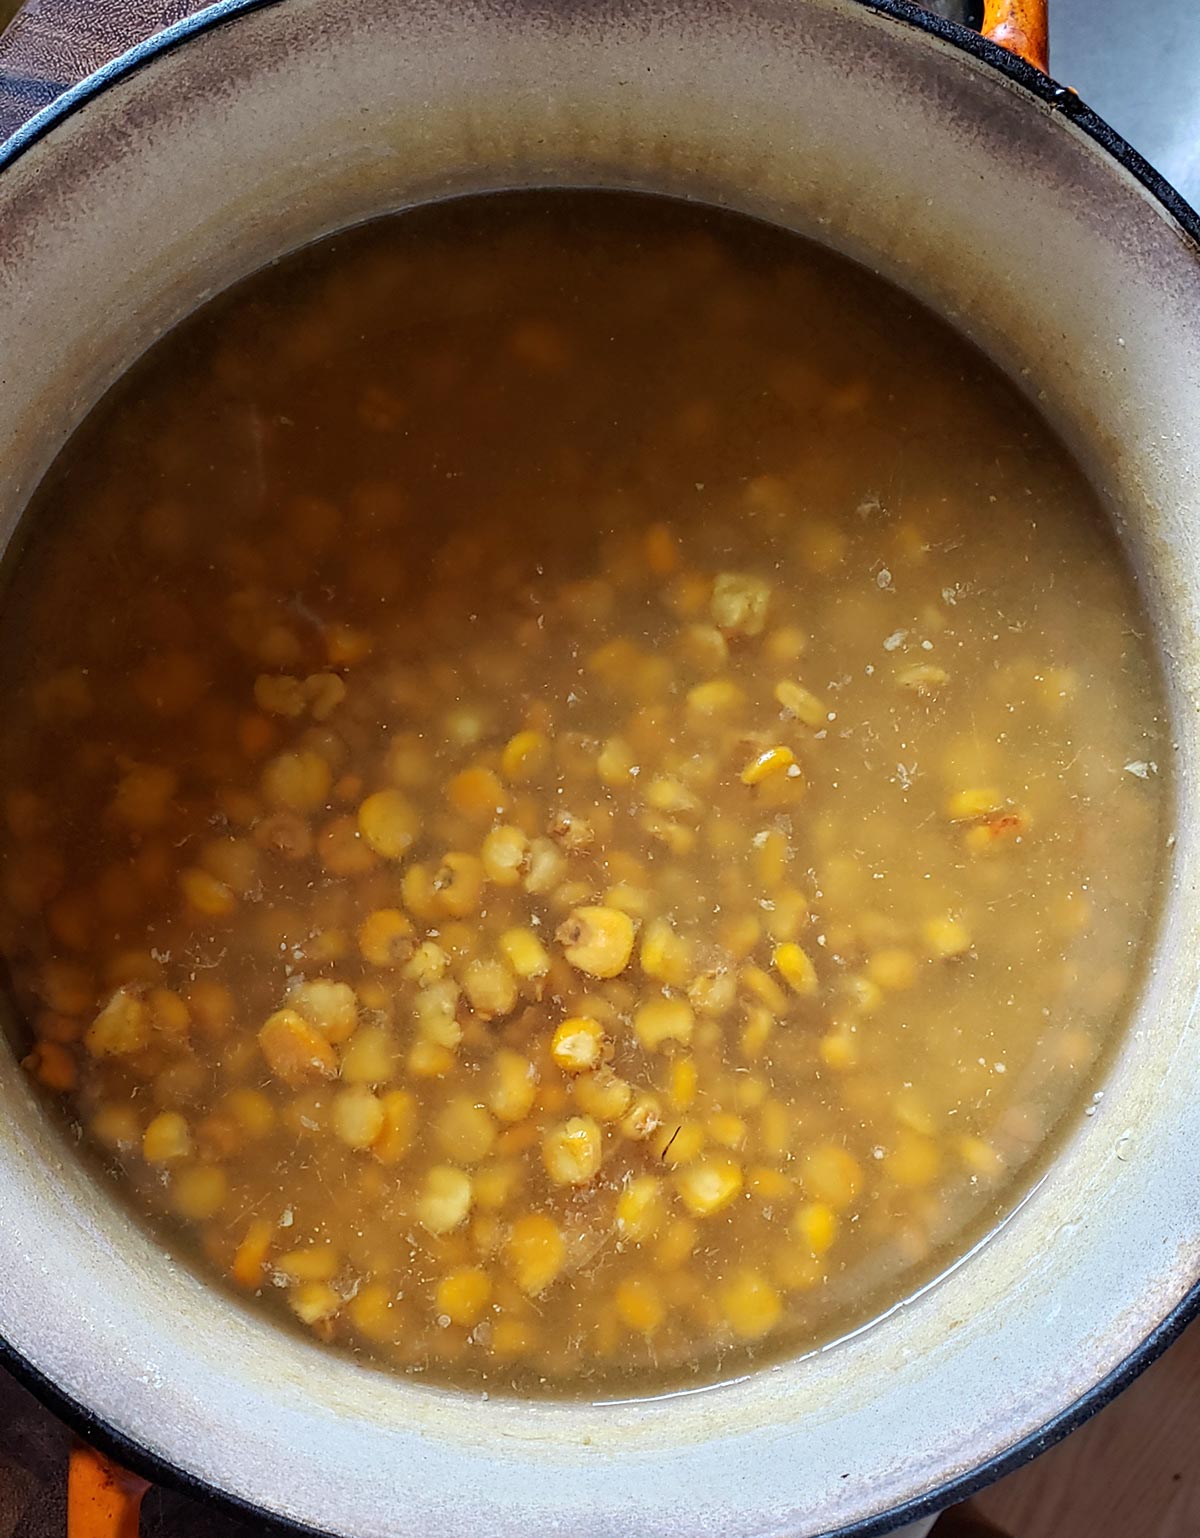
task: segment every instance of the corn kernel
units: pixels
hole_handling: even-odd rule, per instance
[[[282,754],[269,761],[263,771],[261,786],[266,801],[274,808],[301,813],[310,813],[326,805],[332,783],[332,773],[326,760],[314,751],[306,749]]]
[[[540,895],[550,892],[562,882],[566,874],[567,866],[566,857],[556,843],[549,837],[538,837],[531,840],[529,848],[528,867],[524,880],[524,890],[533,895]]]
[[[676,1188],[687,1210],[695,1217],[712,1216],[728,1207],[741,1192],[743,1184],[742,1170],[736,1162],[724,1156],[711,1156],[691,1164],[680,1171],[675,1178]]]
[[[224,1105],[228,1112],[243,1131],[253,1137],[264,1137],[274,1129],[276,1122],[276,1113],[271,1101],[258,1089],[240,1088],[231,1091],[225,1098]]]
[[[192,1141],[187,1121],[180,1113],[169,1111],[162,1111],[152,1119],[143,1133],[142,1144],[143,1157],[150,1163],[165,1163],[188,1156],[192,1150]]]
[[[687,709],[697,718],[708,719],[733,713],[744,701],[743,691],[730,679],[713,679],[697,685],[689,690],[686,697]]]
[[[643,937],[640,955],[641,968],[647,976],[675,987],[685,987],[691,975],[691,948],[686,939],[679,935],[666,918],[657,918],[647,925]]]
[[[773,963],[792,991],[803,997],[812,997],[817,993],[819,984],[813,962],[803,948],[794,942],[785,942],[775,946],[772,957]]]
[[[670,1221],[659,1239],[654,1251],[655,1262],[661,1269],[670,1270],[683,1265],[693,1252],[699,1239],[699,1232],[694,1222],[684,1217],[677,1217]]]
[[[333,1287],[326,1282],[304,1282],[288,1290],[288,1302],[293,1311],[304,1324],[312,1326],[327,1322],[336,1316],[342,1305],[342,1299]]]
[[[502,751],[500,764],[502,773],[511,782],[524,782],[534,778],[548,765],[550,757],[550,744],[544,733],[534,730],[525,730],[514,735]]]
[[[972,1134],[960,1136],[957,1144],[959,1155],[965,1167],[974,1175],[993,1180],[1004,1172],[1004,1160],[993,1146],[981,1138]]]
[[[545,1214],[529,1214],[515,1221],[502,1250],[506,1267],[521,1291],[531,1297],[540,1296],[558,1276],[565,1259],[565,1244],[561,1233],[552,1219]]]
[[[763,1202],[770,1203],[785,1201],[795,1193],[792,1181],[780,1171],[767,1165],[755,1165],[748,1171],[747,1182],[748,1189]]]
[[[831,1248],[837,1236],[838,1218],[832,1207],[823,1202],[805,1202],[798,1208],[792,1219],[792,1230],[812,1256],[821,1256]]]
[[[446,855],[433,879],[436,901],[441,911],[448,916],[461,919],[473,914],[478,908],[483,888],[484,872],[482,862],[476,857],[464,852],[451,852]]]
[[[84,1037],[84,1044],[93,1057],[119,1056],[137,1052],[145,1046],[149,1038],[148,1012],[143,1000],[127,988],[122,987],[117,989],[86,1031]]]
[[[373,966],[389,969],[401,968],[411,961],[414,952],[413,925],[405,913],[398,908],[383,908],[373,911],[363,922],[358,933],[358,946],[363,959]]]
[[[675,1060],[671,1065],[669,1077],[669,1098],[672,1105],[676,1110],[686,1110],[695,1100],[699,1083],[699,1074],[694,1058],[687,1057]]]
[[[542,1156],[547,1173],[554,1182],[561,1185],[583,1185],[588,1183],[599,1170],[603,1155],[602,1133],[598,1124],[591,1116],[575,1116],[548,1129],[542,1140]]]
[[[699,975],[688,988],[688,1000],[698,1012],[714,1015],[722,1014],[732,1007],[736,998],[737,981],[733,973],[723,969],[712,969]]]
[[[887,947],[872,954],[868,961],[867,970],[870,980],[886,991],[906,991],[916,985],[918,973],[917,959],[912,952],[902,947]]]
[[[625,1277],[618,1284],[613,1296],[618,1316],[629,1329],[648,1335],[653,1334],[663,1323],[666,1310],[659,1288],[651,1279],[644,1277]]]
[[[895,1145],[888,1153],[884,1162],[885,1172],[899,1185],[906,1188],[919,1188],[931,1184],[937,1177],[941,1163],[937,1145],[932,1139],[908,1130],[902,1130],[897,1137]]]
[[[818,730],[827,723],[829,716],[828,708],[822,700],[806,688],[792,680],[779,680],[774,689],[774,697],[784,710],[810,729]]]
[[[353,1034],[358,1022],[358,1001],[354,991],[348,984],[321,979],[295,984],[289,991],[288,998],[289,1005],[320,1030],[327,1040],[337,1043],[345,1041]]]
[[[629,783],[637,767],[636,756],[628,743],[620,737],[610,737],[603,745],[596,761],[597,772],[603,784],[611,788],[618,788]]]
[[[351,1084],[376,1084],[385,1082],[394,1077],[397,1066],[397,1047],[391,1032],[384,1026],[362,1026],[353,1034],[342,1053],[341,1064],[341,1076],[344,1082]]]
[[[953,793],[946,805],[946,816],[955,821],[973,821],[992,816],[1004,808],[1004,798],[1001,792],[992,787],[972,787]]]
[[[597,1072],[582,1074],[576,1078],[573,1089],[574,1100],[579,1110],[601,1122],[618,1121],[628,1110],[634,1094],[629,1083],[615,1074],[610,1068],[601,1067]]]
[[[604,1047],[604,1031],[597,1021],[586,1017],[572,1017],[560,1023],[553,1036],[550,1050],[554,1061],[559,1068],[570,1074],[584,1073],[594,1068],[600,1063]]]
[[[752,637],[761,634],[765,627],[771,592],[769,585],[761,579],[745,573],[727,572],[718,574],[714,581],[710,609],[713,622],[724,634]]]
[[[332,1281],[340,1268],[341,1260],[337,1251],[330,1244],[315,1244],[297,1248],[279,1255],[272,1268],[275,1273],[290,1282]]]
[[[487,1108],[465,1096],[458,1096],[447,1102],[435,1120],[434,1129],[442,1150],[449,1158],[461,1163],[477,1163],[489,1153],[496,1139],[496,1126]]]
[[[857,1066],[859,1059],[858,1047],[854,1035],[847,1031],[838,1030],[827,1034],[821,1038],[818,1044],[818,1052],[824,1065],[834,1071],[847,1071]]]
[[[566,958],[577,970],[598,978],[616,977],[628,964],[634,945],[634,925],[628,915],[615,908],[599,906],[585,906],[573,909],[568,918],[558,929],[556,937],[563,947]]]
[[[231,1276],[238,1285],[253,1290],[261,1286],[264,1279],[264,1268],[274,1235],[274,1225],[267,1219],[259,1218],[251,1221],[244,1236],[235,1253],[231,1266]]]
[[[502,1048],[494,1055],[492,1063],[492,1082],[486,1101],[493,1115],[507,1123],[516,1123],[528,1116],[533,1107],[537,1086],[536,1072],[533,1064],[519,1053]]]
[[[757,1340],[769,1333],[778,1322],[782,1311],[782,1304],[778,1294],[762,1273],[752,1268],[742,1267],[735,1271],[717,1290],[721,1307],[736,1335],[745,1340]]]
[[[516,976],[524,980],[536,979],[545,976],[550,969],[550,957],[544,945],[533,930],[526,928],[511,928],[500,934],[499,947]]]
[[[336,1136],[350,1148],[362,1150],[370,1147],[385,1128],[385,1114],[383,1105],[367,1085],[359,1084],[342,1090],[333,1099],[331,1107],[331,1126]]]
[[[387,1344],[395,1338],[398,1322],[390,1289],[382,1283],[368,1283],[359,1289],[349,1301],[346,1310],[352,1325],[365,1338],[377,1344]]]
[[[659,1161],[668,1167],[675,1168],[690,1163],[700,1155],[706,1143],[706,1134],[703,1124],[698,1121],[684,1121],[672,1125],[668,1124],[658,1129],[651,1145],[652,1151]]]
[[[948,916],[939,916],[927,920],[922,927],[922,932],[931,953],[938,958],[949,959],[963,955],[971,946],[971,935],[965,924]]]
[[[455,1064],[453,1051],[440,1043],[422,1037],[411,1046],[407,1061],[407,1068],[410,1075],[416,1078],[429,1079],[444,1077],[453,1071]]]
[[[333,1077],[337,1071],[337,1061],[332,1044],[295,1010],[285,1008],[272,1015],[258,1032],[258,1043],[272,1073],[294,1087],[312,1078]]]
[[[443,1234],[451,1232],[466,1220],[472,1201],[471,1179],[466,1172],[450,1166],[438,1165],[428,1170],[417,1206],[417,1214],[421,1222],[432,1234]]]
[[[413,1141],[417,1119],[415,1098],[409,1090],[399,1089],[384,1093],[380,1098],[383,1115],[383,1125],[371,1149],[375,1159],[385,1166],[397,1163],[406,1155]]]
[[[477,822],[490,822],[507,810],[508,796],[501,781],[493,771],[482,766],[473,766],[454,776],[447,789],[447,796],[451,806],[463,816]]]
[[[862,1171],[856,1159],[845,1149],[837,1145],[826,1143],[807,1151],[803,1161],[803,1178],[806,1191],[814,1198],[826,1202],[834,1208],[840,1210],[850,1206],[857,1196],[862,1184]]]
[[[662,1118],[661,1107],[657,1099],[651,1095],[643,1094],[637,1096],[620,1120],[620,1130],[625,1137],[633,1141],[644,1141],[650,1138],[661,1124]]]
[[[411,847],[421,829],[416,810],[399,790],[385,789],[368,796],[360,805],[357,814],[358,829],[363,839],[373,852],[386,860],[402,859]]]
[[[641,1175],[633,1178],[622,1190],[617,1200],[615,1212],[615,1225],[619,1237],[635,1243],[644,1243],[657,1233],[666,1215],[666,1210],[662,1182],[654,1175]]]
[[[481,858],[484,871],[488,878],[498,886],[515,887],[521,883],[528,856],[528,840],[524,832],[516,826],[505,824],[491,830],[484,839],[481,850]]]
[[[658,998],[651,999],[639,1006],[634,1015],[634,1029],[641,1046],[648,1051],[658,1051],[666,1041],[676,1041],[686,1045],[691,1039],[696,1019],[691,1006],[684,998]]]
[[[775,745],[760,752],[743,767],[740,776],[741,782],[748,787],[754,787],[772,777],[788,772],[796,763],[795,755],[791,749],[784,745]]]
[[[438,1314],[448,1317],[451,1322],[464,1328],[473,1328],[482,1316],[491,1297],[492,1283],[487,1273],[479,1267],[465,1267],[454,1271],[442,1278],[437,1287],[435,1301]]]
[[[214,1165],[196,1165],[181,1170],[173,1176],[171,1190],[171,1204],[177,1215],[193,1221],[204,1221],[214,1217],[223,1205],[227,1190],[227,1179],[223,1170]]]

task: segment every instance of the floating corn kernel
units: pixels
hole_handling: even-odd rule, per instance
[[[332,783],[332,772],[326,760],[313,750],[305,749],[280,755],[268,762],[263,771],[261,786],[266,801],[273,807],[303,814],[315,811],[327,803]]]
[[[927,920],[922,927],[922,932],[929,949],[934,956],[948,959],[963,955],[972,944],[970,932],[963,923],[948,916],[939,916]]]
[[[116,990],[85,1032],[84,1043],[91,1055],[95,1057],[119,1056],[137,1052],[145,1046],[149,1038],[149,1021],[147,1008],[142,998],[126,987],[121,987]]]
[[[304,1282],[288,1290],[288,1302],[296,1316],[306,1325],[313,1326],[324,1323],[336,1316],[342,1305],[342,1297],[328,1282]]]
[[[813,1256],[821,1256],[831,1248],[836,1239],[838,1228],[838,1218],[833,1208],[824,1202],[815,1201],[801,1204],[793,1216],[791,1227],[796,1236]]]
[[[523,876],[528,856],[528,839],[520,828],[510,825],[502,825],[491,830],[485,838],[481,850],[481,857],[483,868],[489,880],[502,887],[510,887],[519,885]]]
[[[529,928],[511,928],[502,933],[499,940],[499,947],[516,976],[524,980],[536,979],[545,976],[550,969],[551,962],[549,954],[536,933]]]
[[[415,1078],[428,1079],[444,1077],[454,1070],[456,1062],[452,1048],[426,1038],[415,1041],[409,1051],[406,1065],[409,1074]]]
[[[775,1014],[781,1014],[786,1008],[787,998],[785,993],[768,973],[756,965],[746,964],[740,970],[738,975],[739,983],[745,994],[762,1005]]]
[[[565,1072],[573,1074],[583,1073],[596,1067],[600,1062],[604,1046],[604,1031],[598,1022],[588,1017],[572,1017],[560,1023],[553,1036],[550,1051],[555,1063]]]
[[[835,1030],[822,1037],[818,1044],[818,1052],[824,1065],[834,1071],[846,1071],[857,1066],[859,1059],[858,1047],[854,1035],[847,1031]]]
[[[665,1217],[666,1211],[662,1181],[652,1174],[634,1177],[622,1190],[616,1202],[615,1225],[619,1237],[640,1244],[653,1237],[658,1231]]]
[[[68,1048],[60,1043],[47,1040],[38,1043],[22,1061],[22,1066],[44,1087],[60,1093],[65,1093],[75,1088],[78,1076],[75,1060]]]
[[[384,1283],[368,1283],[360,1287],[346,1305],[346,1311],[353,1326],[364,1337],[378,1344],[386,1344],[395,1338],[397,1323],[392,1291]]]
[[[462,771],[453,777],[447,788],[447,797],[452,807],[465,817],[478,822],[491,822],[505,811],[508,805],[508,794],[498,776],[491,769],[477,765]]]
[[[436,902],[442,913],[453,918],[466,918],[477,910],[482,892],[484,877],[483,863],[476,857],[468,853],[456,851],[445,855],[433,879]]]
[[[946,803],[946,815],[954,821],[972,821],[991,816],[1003,809],[1005,800],[1001,792],[992,787],[973,787],[954,793]]]
[[[715,679],[693,686],[686,695],[687,709],[697,717],[708,718],[727,714],[737,709],[744,700],[743,691],[730,679]]]
[[[472,1199],[471,1179],[465,1171],[445,1164],[431,1167],[426,1175],[416,1209],[419,1220],[433,1234],[444,1234],[452,1231],[465,1221],[470,1210]]]
[[[698,1120],[678,1122],[672,1126],[669,1119],[666,1124],[659,1127],[651,1143],[651,1149],[656,1158],[664,1165],[673,1169],[692,1163],[703,1151],[707,1140],[704,1125]]]
[[[822,700],[808,689],[793,680],[784,679],[777,682],[773,692],[776,700],[786,712],[811,729],[817,730],[828,722],[828,708]]]
[[[634,1017],[634,1029],[641,1046],[648,1051],[658,1051],[666,1041],[675,1041],[686,1044],[691,1040],[695,1019],[691,1005],[683,998],[663,998],[649,1000],[637,1008]]]
[[[503,1122],[514,1123],[522,1121],[532,1110],[537,1090],[537,1076],[533,1063],[519,1053],[506,1049],[499,1049],[492,1058],[491,1085],[487,1095],[487,1104],[492,1113]]]
[[[872,953],[867,962],[868,978],[878,986],[888,992],[908,990],[915,986],[918,975],[918,962],[914,953],[903,947],[887,947]]]
[[[417,946],[403,968],[403,975],[421,987],[425,987],[442,979],[449,965],[450,959],[445,950],[434,941],[428,940]]]
[[[332,1281],[341,1266],[341,1259],[337,1251],[330,1244],[313,1244],[288,1251],[278,1256],[272,1268],[275,1273],[291,1282]]]
[[[239,1286],[249,1289],[256,1289],[263,1284],[265,1264],[275,1232],[275,1226],[269,1219],[257,1218],[250,1222],[245,1234],[236,1251],[230,1268],[232,1278]]]
[[[557,931],[556,938],[563,947],[566,958],[576,969],[598,978],[616,977],[628,964],[633,948],[635,934],[633,922],[628,915],[615,908],[600,906],[576,907]]]
[[[517,1001],[517,986],[514,974],[501,959],[476,959],[469,963],[463,972],[463,989],[473,1011],[482,1018],[491,1019],[507,1015],[514,1009]]]
[[[403,967],[411,958],[414,950],[413,925],[402,909],[384,908],[369,914],[359,929],[358,944],[363,959],[373,966],[390,969]]]
[[[356,1030],[344,1048],[341,1059],[341,1078],[349,1084],[379,1084],[394,1077],[397,1066],[397,1046],[390,1030],[383,1026],[367,1025]]]
[[[782,1312],[782,1304],[778,1293],[760,1271],[747,1267],[739,1267],[718,1289],[718,1299],[725,1316],[737,1336],[745,1340],[761,1339],[777,1324]]]
[[[404,795],[396,789],[383,789],[369,796],[360,804],[357,814],[357,825],[363,839],[373,852],[385,859],[398,861],[407,853],[418,835],[420,824],[416,811]]]
[[[476,1164],[490,1152],[495,1142],[497,1130],[495,1123],[487,1108],[468,1096],[456,1096],[447,1102],[435,1119],[434,1132],[442,1151],[451,1159],[463,1164]]]
[[[715,968],[699,975],[688,988],[688,1000],[698,1012],[718,1016],[729,1010],[736,1000],[737,980],[732,972],[722,968]]]
[[[794,942],[785,942],[775,946],[772,955],[773,964],[791,990],[802,997],[813,997],[818,991],[818,979],[812,960],[801,946]]]
[[[379,1097],[383,1112],[383,1125],[371,1148],[374,1158],[381,1164],[388,1166],[397,1163],[404,1158],[412,1144],[417,1124],[417,1109],[415,1096],[409,1090],[397,1089],[385,1092]]]
[[[368,1086],[360,1084],[343,1089],[333,1098],[330,1115],[330,1123],[335,1135],[348,1147],[359,1150],[369,1148],[384,1130],[385,1116],[383,1105]]]
[[[919,1188],[931,1184],[937,1177],[941,1162],[937,1144],[933,1139],[903,1128],[897,1136],[894,1146],[887,1152],[884,1162],[884,1170],[896,1184],[906,1188]]]
[[[539,1297],[557,1277],[563,1266],[566,1250],[561,1231],[549,1216],[535,1213],[524,1216],[514,1222],[502,1251],[505,1266],[521,1291],[530,1297]]]
[[[795,755],[791,749],[784,745],[775,745],[764,750],[751,759],[743,768],[740,775],[741,782],[748,786],[756,786],[775,775],[787,772],[796,762]]]
[[[500,763],[501,771],[510,782],[523,782],[533,778],[545,768],[550,759],[550,744],[544,733],[534,730],[524,730],[514,735],[502,750]]]
[[[674,1110],[686,1110],[695,1100],[699,1084],[699,1074],[694,1058],[679,1058],[672,1063],[669,1078],[669,1097]]]
[[[456,1047],[462,1038],[462,1029],[457,1019],[459,1000],[459,989],[450,979],[443,979],[421,989],[413,1001],[413,1012],[419,1032],[427,1040],[447,1048]]]
[[[957,1146],[959,1155],[965,1167],[974,1175],[989,1179],[998,1178],[1004,1171],[1004,1160],[994,1147],[983,1139],[972,1134],[965,1134],[958,1139]]]
[[[142,1156],[150,1163],[158,1164],[188,1157],[192,1151],[192,1139],[187,1121],[180,1113],[171,1111],[162,1111],[149,1121],[142,1138]]]
[[[581,1074],[576,1078],[573,1088],[574,1100],[579,1110],[601,1122],[617,1121],[627,1112],[633,1097],[632,1086],[606,1066],[594,1072]]]
[[[347,1040],[353,1033],[358,1023],[359,1013],[358,1000],[354,991],[348,984],[321,979],[295,984],[288,992],[288,1004],[319,1029],[328,1040],[337,1043]]]
[[[896,675],[896,681],[901,687],[922,695],[934,694],[949,682],[949,674],[945,669],[935,664],[925,663],[918,663],[900,669]]]
[[[614,1296],[614,1301],[618,1316],[628,1328],[647,1335],[653,1334],[662,1324],[666,1314],[666,1310],[660,1290],[654,1281],[645,1277],[625,1277],[618,1283]]]
[[[555,1183],[563,1185],[585,1185],[598,1173],[603,1156],[602,1135],[599,1126],[591,1116],[576,1116],[547,1130],[542,1141],[542,1156],[547,1172]]]
[[[752,637],[761,634],[765,626],[771,595],[770,586],[761,579],[745,573],[727,572],[718,574],[714,580],[710,611],[713,622],[724,634]]]
[[[438,1313],[447,1317],[451,1322],[464,1328],[472,1328],[483,1315],[492,1294],[492,1282],[486,1271],[478,1267],[463,1267],[451,1272],[440,1280],[436,1290],[435,1305]]]
[[[337,1071],[337,1060],[333,1047],[325,1036],[293,1009],[285,1008],[274,1013],[259,1030],[257,1037],[262,1054],[273,1074],[294,1087],[310,1079],[334,1077]]]
[[[675,1177],[676,1188],[687,1210],[695,1217],[711,1216],[725,1209],[741,1192],[743,1185],[742,1167],[727,1157],[714,1155],[694,1162],[682,1169]]]
[[[824,1201],[837,1210],[849,1207],[857,1196],[862,1184],[862,1171],[857,1161],[846,1149],[834,1144],[826,1143],[809,1150],[803,1157],[802,1165],[804,1188],[813,1198]]]

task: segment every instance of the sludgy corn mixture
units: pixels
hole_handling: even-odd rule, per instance
[[[963,1253],[1009,1211],[1071,1108],[1083,1106],[1136,976],[1164,839],[1162,705],[1135,593],[1084,479],[1048,431],[992,367],[910,301],[843,261],[762,225],[629,196],[547,194],[434,206],[335,237],[251,279],[172,333],[92,414],[44,485],[4,605],[2,940],[29,1073],[67,1112],[135,1206],[204,1270],[310,1332],[402,1370],[493,1390],[618,1394],[738,1374],[752,1362],[808,1348],[893,1306]]]

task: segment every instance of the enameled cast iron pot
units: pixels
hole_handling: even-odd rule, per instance
[[[479,1533],[600,1538],[881,1533],[983,1482],[1076,1424],[1158,1352],[1196,1311],[1200,1253],[1200,1096],[1197,1092],[1200,878],[1197,706],[1200,701],[1200,224],[1179,198],[1083,104],[1018,57],[898,0],[291,0],[224,0],[67,95],[9,143],[0,184],[0,514],[5,539],[50,460],[98,396],[147,345],[204,299],[280,253],[350,222],[428,198],[515,185],[583,184],[651,189],[726,205],[808,232],[894,278],[983,345],[1026,387],[1084,460],[1118,520],[1164,659],[1177,745],[1171,765],[1177,810],[1160,923],[1135,1018],[1091,1105],[1004,1228],[933,1288],[862,1333],[813,1356],[711,1391],[621,1405],[488,1402],[382,1375],[281,1332],[174,1264],[77,1162],[6,1051],[0,1058],[0,1336],[55,1405],[142,1469],[196,1481],[260,1511],[358,1538],[461,1538]]]

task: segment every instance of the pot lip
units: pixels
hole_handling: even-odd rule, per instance
[[[900,1525],[933,1516],[1032,1461],[1108,1405],[1200,1317],[1200,1277],[1190,1290],[1120,1364],[1071,1404],[1003,1452],[967,1470],[950,1475],[928,1491],[879,1514],[829,1531],[824,1538],[880,1538]],[[932,36],[999,74],[1080,131],[1137,181],[1199,248],[1200,215],[1162,175],[1074,91],[968,27],[941,18],[910,0],[851,0],[862,9]],[[140,1445],[65,1391],[0,1335],[0,1365],[77,1435],[124,1465],[155,1481],[254,1521],[263,1531],[319,1538],[337,1538],[334,1534],[278,1515],[206,1481]],[[67,89],[0,143],[0,173],[57,126],[108,88],[147,63],[211,29],[282,0],[215,0],[209,5],[140,42]]]

